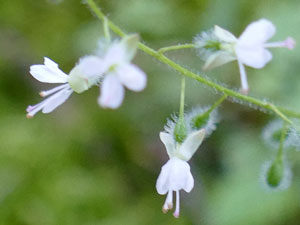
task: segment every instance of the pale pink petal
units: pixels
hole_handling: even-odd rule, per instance
[[[261,45],[268,40],[275,34],[276,30],[275,26],[268,20],[264,19],[260,19],[260,20],[254,22],[248,25],[247,27],[240,37],[239,36],[238,43],[241,45],[254,46]]]
[[[50,83],[66,83],[68,78],[68,75],[67,75],[59,69],[57,64],[48,58],[45,57],[44,60],[45,60],[44,63],[46,65],[32,65],[30,68],[30,72],[33,77],[41,82]]]
[[[104,59],[105,63],[108,67],[118,65],[120,65],[126,62],[126,48],[122,45],[119,43],[114,43],[116,44],[112,44],[112,45],[108,50],[106,54]]]
[[[106,64],[105,64],[104,60],[99,57],[95,56],[86,56],[82,58],[81,58],[78,65],[77,65],[80,70],[84,75],[84,76],[88,78],[93,77],[101,77],[106,70],[108,69]]]
[[[119,77],[121,82],[129,89],[136,92],[141,91],[146,87],[147,80],[147,76],[146,75],[141,69],[136,66],[132,64],[126,64],[117,69],[117,73]]]
[[[110,108],[114,109],[119,107],[121,104],[123,100],[124,96],[124,88],[118,78],[116,74],[110,74],[105,77],[101,86],[101,94],[98,100],[98,102],[102,107],[106,108]]]
[[[42,110],[43,113],[49,113],[51,112],[66,101],[69,98],[73,91],[69,89],[64,89],[60,91],[53,95],[47,99],[47,103],[44,106]]]
[[[253,47],[241,46],[237,45],[236,48],[236,52],[238,60],[242,63],[248,66],[258,69],[263,68],[272,58],[272,54],[268,50],[263,47],[257,46],[258,47]]]
[[[27,117],[27,118],[31,118],[32,117],[38,112],[42,110],[43,113],[49,113],[53,111],[56,108],[67,100],[72,93],[73,92],[71,89],[67,88],[63,89],[58,92],[47,98],[43,101],[33,106],[28,106],[26,110],[28,112]]]

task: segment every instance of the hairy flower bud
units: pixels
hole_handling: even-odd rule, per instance
[[[285,160],[281,158],[276,159],[272,162],[267,162],[263,164],[262,171],[262,176],[261,176],[264,186],[269,190],[284,190],[288,188],[290,186],[292,178],[292,173],[290,168],[288,164]]]
[[[209,113],[210,107],[198,107],[191,110],[191,111],[187,113],[187,123],[189,127],[190,130],[199,130],[203,128],[206,130],[206,136],[209,136],[216,128],[216,123],[220,122],[219,121],[219,118],[217,110],[212,110],[214,111],[210,112]]]
[[[176,123],[174,131],[174,135],[176,142],[181,143],[184,141],[187,135],[187,129],[184,118],[179,118],[177,122]]]
[[[282,160],[275,160],[272,164],[267,173],[267,181],[268,185],[269,185],[274,188],[279,186],[283,178],[284,172],[284,165]]]
[[[279,120],[274,120],[267,124],[262,133],[262,136],[265,142],[270,148],[277,149],[279,146],[280,141],[283,127],[283,121]],[[284,148],[290,147],[291,143],[290,139],[285,137],[284,138]]]

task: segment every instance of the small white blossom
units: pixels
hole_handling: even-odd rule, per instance
[[[42,111],[44,113],[49,113],[51,112],[66,101],[74,91],[75,92],[80,93],[88,89],[93,85],[97,84],[103,73],[104,68],[103,61],[99,57],[93,56],[86,56],[81,59],[78,64],[72,70],[69,75],[68,75],[61,71],[56,63],[50,59],[45,57],[44,60],[44,65],[32,65],[30,68],[30,72],[32,76],[36,79],[41,82],[48,83],[62,83],[62,84],[52,89],[45,91],[40,92],[40,94],[43,98],[52,95],[43,101],[33,106],[28,106],[26,110],[28,112],[26,117],[30,118],[34,116],[38,111]]]
[[[234,60],[238,61],[241,78],[242,93],[247,94],[249,89],[244,65],[259,69],[263,68],[272,58],[272,55],[268,48],[281,47],[293,49],[295,45],[295,42],[293,38],[289,37],[285,40],[280,42],[274,42],[268,43],[267,41],[275,34],[276,30],[275,26],[268,19],[260,19],[260,20],[250,23],[238,39],[228,31],[215,25],[213,32],[213,40],[207,40],[207,35],[203,38],[203,34],[195,39],[196,46],[201,49],[213,49],[209,55],[205,57],[205,61],[204,69],[210,69],[224,64]]]
[[[268,40],[275,34],[276,30],[275,26],[268,20],[264,19],[259,20],[254,22],[247,26],[247,27],[240,37],[239,37],[235,47],[235,50],[240,70],[241,76],[242,88],[243,92],[247,93],[249,88],[248,87],[247,79],[245,70],[244,65],[259,69],[263,68],[272,58],[272,53],[266,48],[280,47],[284,47],[290,49],[294,49],[295,42],[292,38],[288,37],[285,41],[279,42],[267,43]]]
[[[160,132],[160,139],[164,144],[166,148],[169,158],[170,158],[167,162],[162,168],[159,176],[157,180],[156,187],[158,193],[162,195],[168,194],[162,209],[164,213],[173,208],[173,191],[176,192],[176,207],[174,213],[174,217],[178,218],[180,213],[180,200],[179,191],[182,190],[189,192],[193,189],[194,185],[194,180],[192,175],[190,171],[190,167],[187,161],[189,161],[198,148],[201,144],[205,136],[205,131],[206,130],[202,129],[189,134],[182,144],[177,143],[172,135],[168,133],[164,132]]]
[[[147,80],[146,74],[139,68],[131,62],[136,52],[138,43],[138,35],[132,35],[124,38],[119,42],[112,44],[104,56],[103,60],[106,68],[105,76],[101,85],[101,91],[100,96],[98,102],[102,107],[115,109],[119,107],[123,100],[125,92],[124,86],[129,89],[137,92],[141,91],[145,88]]]

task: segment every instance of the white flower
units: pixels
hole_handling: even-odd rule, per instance
[[[118,43],[113,43],[105,55],[103,60],[106,68],[107,68],[104,79],[101,85],[101,92],[99,97],[98,102],[102,107],[115,109],[119,107],[123,100],[125,91],[124,86],[129,89],[136,92],[141,91],[145,88],[147,80],[146,74],[140,69],[136,66],[130,63],[134,56],[136,52],[138,43],[138,35],[132,35],[124,38]]]
[[[45,57],[44,60],[44,65],[32,65],[30,68],[30,72],[32,76],[36,79],[41,82],[48,83],[62,83],[62,84],[52,89],[45,91],[40,92],[41,97],[45,97],[51,95],[43,101],[33,106],[28,106],[26,110],[28,112],[27,117],[30,118],[34,116],[38,111],[42,111],[44,113],[49,113],[51,112],[66,101],[74,91],[80,93],[86,90],[97,83],[101,77],[105,68],[102,61],[99,57],[93,56],[86,56],[80,60],[79,64],[74,67],[70,73],[70,75],[65,74],[64,72],[60,70],[57,64],[50,59]]]
[[[242,92],[247,94],[249,89],[247,79],[246,72],[244,66],[245,65],[258,69],[263,68],[272,58],[272,53],[266,48],[281,47],[293,49],[295,45],[295,42],[293,38],[289,37],[285,40],[281,42],[277,42],[267,43],[268,40],[275,34],[276,30],[275,26],[268,19],[261,19],[251,23],[246,28],[239,38],[237,38],[230,32],[220,27],[216,26],[209,36],[207,33],[202,34],[195,39],[195,43],[198,48],[200,48],[200,54],[203,55],[205,62],[203,69],[211,69],[237,59],[241,77]]]
[[[276,30],[275,26],[268,20],[264,19],[259,20],[254,22],[247,26],[247,27],[240,37],[239,37],[235,46],[235,50],[240,70],[241,75],[241,79],[243,92],[247,93],[249,88],[248,87],[247,79],[244,66],[245,65],[258,69],[263,68],[272,58],[272,53],[266,48],[280,47],[284,47],[290,49],[294,49],[295,42],[292,38],[288,37],[286,40],[281,42],[267,43],[268,40],[275,34]]]
[[[205,136],[205,131],[206,130],[202,129],[189,134],[182,144],[177,143],[174,139],[173,135],[165,132],[160,132],[160,138],[165,146],[170,159],[168,161],[162,168],[159,176],[157,180],[156,187],[158,193],[162,195],[168,194],[162,209],[164,213],[173,208],[173,191],[176,192],[176,206],[175,211],[173,215],[177,218],[179,217],[180,208],[180,200],[179,191],[183,189],[184,191],[189,192],[191,191],[194,185],[194,180],[192,175],[190,171],[190,167],[188,163],[187,163],[196,151],[201,144]]]

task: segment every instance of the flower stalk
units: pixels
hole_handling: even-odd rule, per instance
[[[185,78],[186,77],[182,76],[181,83],[181,89],[180,102],[179,117],[175,127],[174,133],[176,141],[179,143],[182,143],[186,137],[187,133],[186,122],[185,123],[184,112],[184,108],[185,90]]]
[[[158,52],[162,54],[168,51],[179,50],[184,49],[195,48],[195,44],[184,44],[182,45],[176,45],[165,47],[159,49]]]

